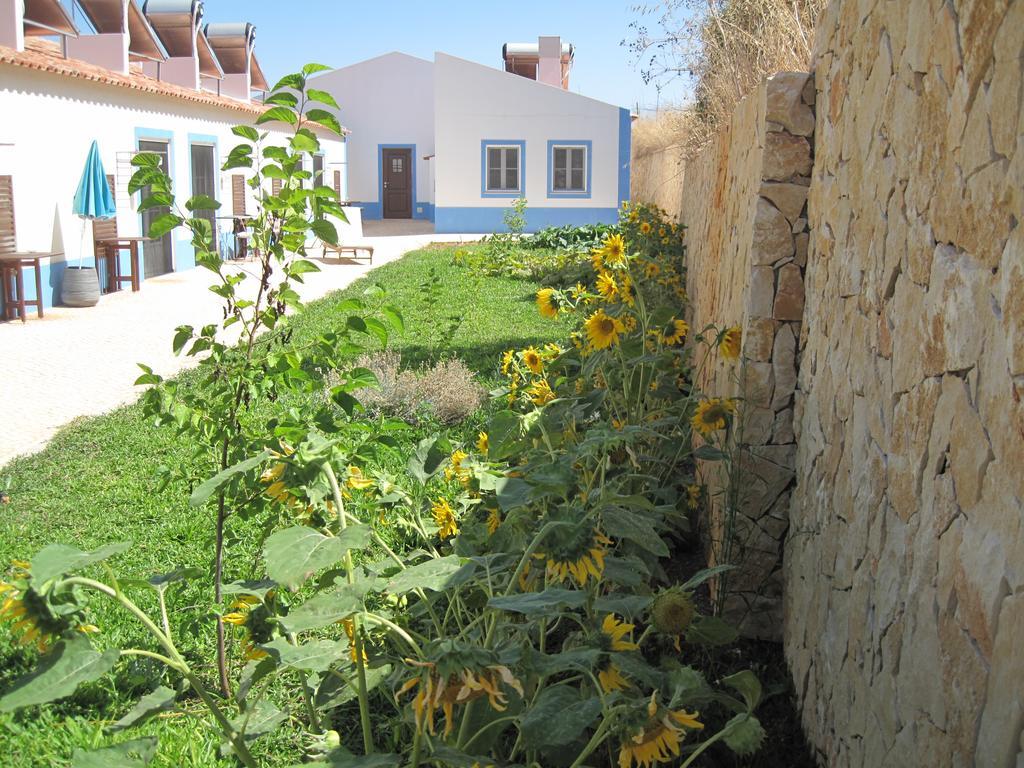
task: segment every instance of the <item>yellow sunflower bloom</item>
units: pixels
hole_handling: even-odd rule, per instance
[[[742,336],[742,330],[738,327],[731,327],[724,332],[719,343],[719,349],[723,357],[730,360],[735,360],[739,358],[741,350]]]
[[[350,465],[348,468],[348,475],[346,482],[347,487],[351,489],[363,490],[374,487],[374,480],[364,476],[362,471],[358,466]]]
[[[614,299],[618,293],[618,286],[613,276],[607,272],[601,272],[598,276],[596,283],[597,290],[606,301],[610,301]]]
[[[642,235],[647,235],[650,233],[652,228],[649,222],[644,221],[640,225],[639,229]]]
[[[501,524],[502,520],[498,508],[489,509],[487,520],[487,530],[490,535],[494,534]]]
[[[442,541],[460,533],[454,511],[447,500],[442,498],[432,504],[432,516],[439,529],[439,535]]]
[[[673,318],[666,323],[664,327],[656,331],[656,335],[658,339],[662,344],[670,346],[680,344],[684,341],[689,329],[688,325],[684,320]]]
[[[531,400],[535,405],[542,406],[555,399],[555,396],[547,379],[539,379],[532,384],[527,388],[527,392],[530,396]]]
[[[444,738],[450,735],[455,724],[454,709],[455,705],[464,705],[478,698],[487,697],[488,703],[494,711],[501,712],[507,710],[508,696],[502,690],[503,686],[516,691],[521,698],[524,693],[521,683],[505,665],[493,664],[478,668],[466,667],[455,673],[444,677],[437,671],[437,664],[430,662],[420,662],[406,659],[410,663],[422,669],[421,675],[408,680],[396,693],[396,698],[416,688],[417,692],[412,703],[416,727],[419,731],[435,735],[435,713],[440,709],[445,717]]]
[[[694,429],[705,437],[718,430],[725,428],[728,416],[735,413],[735,404],[730,400],[718,398],[708,398],[699,403],[695,412],[691,418],[691,424]]]
[[[608,693],[629,688],[630,682],[623,675],[619,669],[614,663],[608,662],[606,666],[602,669],[598,670],[598,677],[599,683],[603,692]]]
[[[522,351],[522,358],[523,362],[530,371],[536,374],[542,373],[543,369],[543,360],[540,353],[532,346]]]
[[[705,726],[697,720],[699,713],[689,713],[684,710],[676,711],[667,710],[661,717],[657,716],[659,708],[653,696],[648,708],[648,721],[621,743],[618,761],[618,768],[632,768],[634,764],[640,768],[650,768],[658,764],[674,762],[680,754],[680,745],[686,734],[686,729],[701,730]]]
[[[595,272],[600,272],[604,267],[604,261],[605,253],[603,248],[592,251],[591,257],[591,263]]]
[[[357,652],[357,648],[355,640],[355,626],[352,618],[345,618],[341,622],[350,646],[350,657],[353,663],[358,663],[359,655]],[[369,661],[364,649],[362,653],[362,659],[364,663]]]
[[[624,327],[621,321],[608,315],[602,310],[598,310],[585,321],[584,326],[590,344],[598,350],[607,348],[617,343],[620,334],[624,332]]]
[[[691,484],[686,487],[687,499],[687,507],[691,510],[696,510],[699,505],[701,494],[701,486],[696,484]]]
[[[514,361],[514,350],[508,350],[503,353],[501,371],[503,375],[508,375]]]
[[[489,449],[489,437],[487,432],[480,431],[475,445],[478,451],[486,456]]]
[[[625,242],[622,236],[618,234],[613,234],[606,238],[603,243],[603,256],[607,264],[614,265],[624,261],[626,254],[626,247]]]
[[[469,471],[463,468],[462,464],[470,455],[464,451],[458,449],[453,452],[450,457],[450,462],[443,472],[446,480],[458,479],[464,484],[468,483],[469,475]]]
[[[635,625],[629,623],[621,622],[612,614],[607,614],[602,623],[602,632],[608,639],[610,643],[610,650],[615,651],[629,651],[636,650],[640,647],[630,640],[623,639],[635,629]]]
[[[658,276],[661,272],[661,268],[656,262],[648,262],[644,267],[644,274],[648,279],[652,279]]]
[[[557,318],[559,312],[559,308],[555,302],[555,291],[550,288],[541,288],[536,295],[536,304],[539,312],[543,317],[551,319]]]

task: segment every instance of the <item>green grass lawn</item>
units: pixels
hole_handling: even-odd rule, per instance
[[[61,431],[42,453],[12,461],[0,473],[12,478],[12,503],[3,507],[0,522],[0,562],[29,557],[49,542],[64,542],[87,550],[111,541],[133,541],[135,546],[116,561],[119,575],[144,577],[186,565],[208,566],[211,558],[212,512],[188,507],[189,490],[176,481],[159,490],[156,479],[159,468],[191,461],[189,447],[169,429],[155,428],[134,404],[96,418],[81,419]],[[494,277],[475,278],[464,268],[452,266],[452,248],[431,247],[380,268],[347,289],[309,305],[294,321],[296,341],[344,324],[348,313],[336,309],[340,299],[361,295],[368,285],[376,282],[388,292],[388,301],[402,308],[407,328],[391,342],[409,366],[444,354],[461,357],[488,389],[498,382],[498,360],[503,349],[566,339],[566,325],[540,318],[533,303],[537,283]],[[13,715],[0,715],[0,764],[15,766],[66,766],[75,747],[96,747],[112,741],[104,730],[160,679],[144,664],[121,662],[115,676],[84,687],[70,699]],[[151,765],[170,767],[232,765],[235,761],[217,757],[218,738],[201,717],[186,713],[154,721],[130,735],[155,734],[160,738],[159,758]],[[0,630],[0,689],[31,666],[32,659]],[[295,732],[282,727],[258,750],[270,765],[280,764],[287,747],[293,762]],[[106,637],[117,640],[142,636],[117,613],[100,610],[98,620]],[[212,658],[212,624],[199,622],[196,640],[184,644],[186,652]],[[453,439],[471,439],[480,417],[452,429]],[[438,287],[434,304],[426,301],[421,287],[433,271]],[[427,425],[409,431],[407,444],[438,428]],[[187,621],[191,616],[186,601],[177,618]],[[461,319],[454,333],[449,333],[454,315]],[[245,529],[236,545],[245,552]],[[197,326],[213,318],[190,318]]]

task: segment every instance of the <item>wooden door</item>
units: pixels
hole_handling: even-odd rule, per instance
[[[172,255],[172,240],[170,232],[159,238],[143,241],[143,274],[147,278],[171,272],[173,268]],[[157,141],[139,140],[138,145],[139,151],[155,153],[160,157],[161,168],[167,173],[169,166],[169,144],[165,141]],[[142,212],[143,235],[147,237],[152,223],[161,215],[169,213],[170,208],[160,206],[149,208]],[[139,193],[144,200],[150,193],[150,188],[146,187]]]
[[[383,148],[382,153],[382,194],[383,210],[382,214],[384,218],[412,218],[412,150],[408,148]]]
[[[218,194],[214,146],[205,144],[191,144],[192,195],[204,195],[216,201]],[[218,239],[216,215],[216,209],[197,209],[194,213],[195,217],[206,219],[210,226],[211,238],[209,245],[210,251],[216,253],[218,249]]]

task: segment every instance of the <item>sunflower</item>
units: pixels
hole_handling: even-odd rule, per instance
[[[541,288],[536,295],[536,304],[539,312],[543,317],[551,319],[557,318],[559,311],[556,301],[554,289],[548,288]]]
[[[650,234],[652,228],[650,222],[645,221],[640,224],[639,229],[642,235],[646,235]]]
[[[603,241],[603,257],[606,263],[612,265],[618,264],[625,260],[626,250],[625,242],[622,236],[618,234],[612,234]]]
[[[605,254],[603,249],[596,249],[591,254],[591,263],[595,272],[600,272],[604,267],[604,258]]]
[[[407,659],[408,663],[420,669],[420,674],[405,682],[396,694],[396,698],[418,688],[412,704],[417,729],[435,735],[435,713],[440,709],[446,718],[443,735],[446,739],[451,733],[455,724],[454,707],[486,696],[493,711],[502,712],[507,709],[508,698],[501,688],[510,688],[522,697],[524,692],[521,684],[508,667],[497,663],[497,659],[493,654],[477,649],[466,651],[454,647],[453,641],[447,641],[442,657],[437,661],[424,662]]]
[[[636,650],[640,647],[630,640],[624,639],[627,635],[630,635],[635,628],[634,624],[619,621],[613,614],[607,614],[602,622],[601,633],[605,636],[607,649],[613,651],[631,651]]]
[[[668,346],[680,344],[685,338],[689,329],[688,324],[682,319],[672,318],[665,324],[663,328],[656,330],[655,334],[661,343]]]
[[[644,269],[645,278],[652,279],[658,276],[661,271],[661,267],[657,263],[652,261],[645,264]]]
[[[348,476],[346,480],[346,486],[351,489],[363,490],[372,488],[374,484],[374,480],[364,476],[362,471],[358,466],[350,465],[348,468]]]
[[[584,326],[588,340],[593,347],[598,350],[607,348],[617,343],[619,335],[625,330],[621,321],[608,315],[602,310],[598,310],[585,321]]]
[[[443,498],[432,504],[432,515],[439,529],[439,536],[443,540],[460,533],[454,511],[447,500]]]
[[[628,679],[624,677],[620,670],[613,662],[609,660],[597,672],[599,684],[604,693],[611,693],[617,690],[622,690],[630,687],[630,683]]]
[[[662,227],[659,227],[658,232],[659,237],[665,238],[667,236],[667,232],[664,226],[660,226]]]
[[[478,451],[486,456],[489,449],[489,437],[487,432],[480,431],[476,442],[475,444]]]
[[[674,711],[666,709],[662,715],[654,699],[655,693],[648,707],[648,719],[644,724],[628,735],[628,740],[621,742],[617,768],[631,768],[635,764],[640,768],[649,768],[657,764],[673,762],[680,754],[680,744],[685,737],[686,729],[700,730],[705,726],[697,720],[699,713],[689,713],[684,710]]]
[[[457,479],[465,485],[469,479],[469,471],[462,466],[463,461],[469,458],[469,454],[457,448],[451,455],[449,465],[445,468],[444,473],[445,479],[449,481]]]
[[[269,642],[274,636],[274,625],[271,612],[259,597],[252,595],[243,595],[232,604],[230,612],[222,616],[222,621],[240,628],[243,632],[242,646],[246,660],[260,660],[269,654],[256,646]],[[267,593],[267,600],[273,600],[273,590]]]
[[[597,290],[606,301],[610,301],[614,299],[618,293],[618,286],[613,276],[607,272],[601,272],[598,276],[596,283]]]
[[[503,353],[502,360],[501,371],[503,375],[509,375],[514,359],[514,350],[508,350]]]
[[[543,378],[536,381],[527,388],[527,392],[530,396],[532,402],[538,406],[542,406],[555,399],[555,396],[547,380]]]
[[[699,505],[702,490],[700,485],[696,484],[691,484],[686,487],[687,499],[687,507],[691,510],[696,510]]]
[[[554,359],[561,355],[565,350],[556,343],[550,342],[544,345],[544,357],[547,359]]]
[[[355,638],[355,625],[353,619],[350,617],[342,620],[341,622],[350,646],[350,658],[354,664],[358,662],[359,656],[357,649]],[[369,661],[364,649],[362,653],[362,659],[364,663]]]
[[[488,515],[486,523],[489,535],[493,535],[501,524],[502,520],[498,508],[493,508],[488,511]]]
[[[677,651],[681,650],[680,639],[690,626],[696,613],[695,607],[690,593],[675,589],[669,589],[658,595],[652,603],[651,612],[651,622],[655,629],[659,632],[672,637]]]
[[[621,283],[619,291],[621,301],[628,306],[633,307],[635,303],[635,299],[632,291],[633,285],[631,278],[628,274],[624,274],[621,279]]]
[[[719,341],[719,349],[723,357],[730,360],[735,360],[739,358],[741,350],[742,332],[740,328],[735,326],[726,330],[722,335]]]
[[[631,333],[636,330],[637,325],[637,321],[636,317],[630,314],[624,314],[621,318],[622,325],[626,333]]]
[[[584,521],[575,524],[574,529],[567,532],[563,529],[558,535],[562,540],[556,539],[546,553],[538,553],[538,559],[546,560],[546,573],[549,581],[563,582],[571,579],[583,588],[591,578],[598,582],[603,578],[604,562],[608,547],[613,542],[596,528]]]
[[[63,635],[72,628],[84,633],[99,632],[98,628],[91,624],[76,623],[81,617],[81,611],[76,608],[74,596],[69,590],[61,590],[61,595],[40,592],[31,586],[30,564],[16,559],[12,562],[14,579],[10,582],[0,580],[0,595],[4,599],[0,606],[0,622],[10,622],[12,634],[19,635],[18,642],[22,645],[33,645],[41,653],[46,651]]]
[[[543,369],[543,360],[539,352],[532,346],[524,350],[521,354],[523,362],[530,371],[536,374],[542,373]]]
[[[691,424],[694,429],[705,437],[715,431],[725,428],[727,421],[727,417],[735,412],[735,405],[731,400],[716,398],[709,398],[701,401],[691,419]]]

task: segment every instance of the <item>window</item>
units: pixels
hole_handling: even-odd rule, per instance
[[[322,178],[324,170],[324,156],[319,154],[314,154],[312,160],[313,185],[322,184]]]
[[[522,150],[520,146],[503,146],[487,145],[486,150],[486,177],[485,192],[517,192],[521,190],[520,175]]]
[[[566,141],[562,140],[553,140],[548,142],[548,197],[590,197],[591,169],[591,140]]]
[[[586,191],[586,149],[582,147],[566,147],[554,146],[553,151],[553,183],[552,187],[553,191]]]

